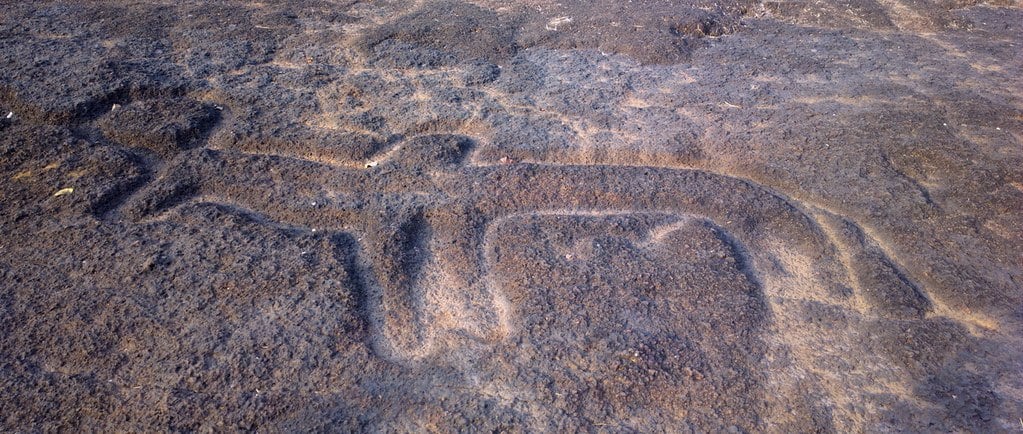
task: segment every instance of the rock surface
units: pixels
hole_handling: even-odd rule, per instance
[[[0,384],[0,431],[404,431],[983,432],[1020,430],[1023,397],[1023,7],[1014,1],[853,0],[844,2],[714,0],[550,1],[178,1],[0,2]]]

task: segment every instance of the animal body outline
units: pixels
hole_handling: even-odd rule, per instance
[[[488,277],[484,248],[490,227],[507,219],[525,215],[614,215],[657,213],[708,220],[727,231],[756,285],[766,298],[807,298],[805,290],[793,295],[789,289],[818,285],[813,301],[859,310],[862,304],[853,299],[862,290],[856,270],[878,261],[893,270],[892,281],[898,280],[922,298],[921,316],[930,307],[918,286],[894,272],[901,269],[852,222],[821,209],[809,210],[794,200],[753,181],[694,168],[562,164],[547,162],[476,164],[469,158],[476,144],[471,138],[444,133],[409,138],[388,151],[386,161],[349,168],[298,158],[202,148],[185,151],[167,165],[155,179],[127,197],[118,214],[139,221],[150,220],[186,203],[220,203],[286,226],[320,233],[353,235],[363,256],[357,262],[370,313],[366,313],[374,351],[384,358],[410,363],[435,354],[434,342],[443,334],[454,334],[486,344],[513,334],[513,309]],[[457,328],[447,329],[425,316],[430,311],[456,315]],[[448,306],[427,306],[442,283]],[[839,240],[835,230],[842,228],[859,235]],[[842,254],[839,247],[852,248],[856,254]],[[306,186],[286,191],[282,187],[286,184]]]

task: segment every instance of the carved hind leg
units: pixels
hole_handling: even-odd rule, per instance
[[[912,281],[896,262],[889,258],[877,243],[864,233],[862,229],[851,221],[824,211],[818,212],[820,221],[834,241],[842,247],[843,255],[853,284],[854,294],[863,306],[863,310],[877,316],[890,318],[909,319],[921,318],[932,309],[931,302],[918,285]]]

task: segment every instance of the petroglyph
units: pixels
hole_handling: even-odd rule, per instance
[[[466,292],[466,298],[457,304],[471,307],[469,317],[480,317],[479,324],[469,323],[478,338],[508,334],[497,326],[496,315],[484,306],[492,304],[494,288],[483,288],[484,277],[471,272],[454,273],[439,264],[469,261],[460,267],[469,270],[486,268],[478,262],[480,245],[470,245],[486,238],[487,227],[511,216],[526,214],[604,215],[654,212],[706,216],[738,238],[748,252],[754,273],[764,279],[781,279],[765,291],[772,297],[815,300],[833,304],[849,304],[848,298],[839,286],[848,284],[844,262],[890,261],[865,245],[853,251],[863,251],[843,261],[828,234],[802,209],[802,205],[751,182],[698,170],[648,167],[552,165],[525,163],[494,166],[461,165],[472,140],[455,136],[424,136],[401,144],[396,157],[370,169],[352,169],[293,159],[204,150],[193,151],[180,157],[123,208],[124,215],[149,219],[181,203],[199,200],[234,204],[288,225],[322,231],[351,231],[362,240],[381,291],[380,326],[394,350],[383,351],[405,357],[422,356],[435,332],[420,311],[432,279],[454,283],[454,292]],[[278,184],[284,182],[306,186],[301,191],[285,194]],[[819,294],[797,293],[795,288],[815,288]],[[392,317],[417,325],[411,328],[386,318]],[[535,189],[532,185],[561,185],[557,188]],[[864,234],[846,228],[862,240]],[[664,234],[650,233],[653,241]]]
[[[772,375],[762,387],[788,394],[805,386],[792,381],[808,373],[821,390],[839,390],[844,383],[877,373],[833,370],[833,362],[847,358],[843,351],[853,342],[835,343],[850,338],[816,331],[806,310],[841,312],[868,318],[919,318],[929,310],[926,294],[852,222],[830,215],[821,224],[808,206],[750,181],[694,169],[664,167],[520,163],[483,166],[469,162],[474,140],[463,136],[435,135],[412,138],[386,151],[391,155],[372,168],[351,168],[298,159],[199,149],[185,152],[121,208],[122,215],[141,220],[152,219],[191,203],[224,203],[281,225],[327,236],[348,234],[358,245],[352,272],[365,295],[364,309],[373,348],[381,356],[400,363],[427,361],[462,366],[522,332],[517,311],[522,308],[522,296],[510,296],[488,271],[495,265],[494,253],[506,248],[494,242],[494,231],[516,221],[543,218],[636,218],[659,215],[670,220],[641,234],[632,245],[647,250],[694,221],[706,221],[733,252],[727,254],[764,302],[766,323],[750,328],[766,340],[768,358],[792,358],[791,366]],[[566,260],[586,260],[592,247],[574,247],[564,253]],[[865,396],[831,394],[829,400],[851,403]]]
[[[658,431],[731,432],[989,431],[1012,428],[1020,408],[1019,306],[1020,134],[1017,8],[971,2],[936,8],[926,2],[857,0],[842,7],[809,2],[617,1],[497,2],[488,0],[239,2],[55,2],[12,3],[0,22],[5,83],[0,83],[0,228],[0,314],[4,426],[17,432],[61,429],[355,431]]]

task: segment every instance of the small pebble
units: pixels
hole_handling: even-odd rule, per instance
[[[74,192],[74,188],[70,187],[66,187],[68,188],[63,188],[59,190],[53,194],[54,197],[58,197],[66,195],[71,194]]]

